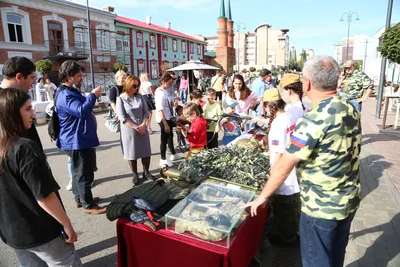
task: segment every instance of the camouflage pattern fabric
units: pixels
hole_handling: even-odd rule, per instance
[[[372,82],[371,80],[365,73],[358,70],[356,70],[351,74],[347,75],[346,79],[342,82],[339,95],[345,98],[350,99],[356,99],[362,97],[364,90],[368,89],[372,89]]]
[[[349,101],[339,96],[334,97],[321,101],[319,105],[299,120],[293,134],[289,145],[288,152],[301,160],[297,167],[297,175],[300,181],[300,187],[303,212],[312,217],[333,220],[342,220],[358,208],[360,201],[360,186],[359,175],[361,140],[361,131],[360,114]]]

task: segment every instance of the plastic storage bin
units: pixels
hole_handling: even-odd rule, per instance
[[[236,230],[246,218],[247,214],[244,210],[244,206],[254,198],[255,192],[221,186],[214,184],[203,183],[186,197],[165,215],[165,221],[166,229],[170,231],[219,246],[230,248],[231,240]]]

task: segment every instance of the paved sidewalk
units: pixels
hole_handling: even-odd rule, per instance
[[[362,200],[361,205],[352,224],[351,233],[346,255],[345,266],[352,267],[364,266],[373,267],[382,267],[386,266],[395,267],[400,267],[400,159],[400,138],[395,136],[379,133],[379,128],[376,126],[381,124],[382,120],[375,119],[375,115],[376,99],[369,99],[363,106],[362,116],[363,138],[361,157],[361,170]],[[394,122],[394,116],[390,114],[388,122]]]

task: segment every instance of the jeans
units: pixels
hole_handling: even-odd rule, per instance
[[[180,88],[179,97],[181,100],[182,104],[186,104],[187,92],[184,88]]]
[[[161,122],[159,123],[161,131],[161,139],[160,146],[161,160],[165,160],[166,158],[166,152],[167,144],[169,148],[172,155],[175,155],[176,153],[173,142],[173,126],[174,126],[171,120],[167,120],[168,126],[169,124],[170,131],[169,133],[165,132],[164,128],[164,124]]]
[[[351,99],[353,100],[349,100],[352,105],[360,112],[362,111],[362,102],[359,102],[359,103],[355,100],[357,99]]]
[[[178,131],[177,132],[177,137],[178,145],[181,147],[186,147],[186,140],[182,133]]]
[[[19,267],[61,267],[68,266],[75,267],[79,267],[83,266],[79,256],[75,250],[74,244],[66,243],[64,239],[61,236],[49,242],[39,246],[33,248],[25,249],[14,249],[19,262]]]
[[[345,253],[348,241],[351,223],[355,215],[355,211],[345,219],[341,220],[330,220],[314,218],[303,213],[301,213],[300,224],[300,240],[301,244],[302,266],[305,267],[342,267],[344,263]]]
[[[72,190],[75,198],[75,202],[81,202],[83,208],[86,209],[90,208],[93,201],[93,198],[91,190],[91,185],[94,179],[95,159],[95,150],[91,148],[89,149],[66,151],[68,155],[71,159],[72,183],[73,187]]]

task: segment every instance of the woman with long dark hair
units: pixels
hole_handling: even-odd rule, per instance
[[[176,159],[176,152],[174,148],[173,139],[173,132],[172,130],[175,125],[173,114],[173,100],[167,91],[168,87],[169,89],[173,83],[173,78],[170,74],[166,73],[160,78],[160,85],[157,89],[155,93],[156,111],[156,121],[160,126],[161,134],[161,138],[160,147],[161,155],[160,166],[167,166],[171,167],[172,165],[166,158],[166,150],[168,144],[171,154],[170,160],[172,161]]]
[[[238,102],[238,106],[236,108],[236,112],[240,114],[247,114],[250,109],[254,109],[259,102],[258,99],[258,95],[254,92],[251,91],[245,84],[243,76],[238,74],[234,76],[233,81],[233,86],[234,90],[230,90],[229,93],[229,97],[236,100]]]
[[[35,142],[27,138],[27,131],[32,125],[34,114],[29,95],[17,89],[5,89],[0,92],[0,235],[4,243],[13,248],[17,256],[20,266],[83,266],[80,259],[75,250],[73,243],[77,241],[77,236],[68,217],[65,212],[58,194],[59,186],[54,178],[43,153]]]
[[[129,75],[125,82],[122,93],[117,99],[117,114],[120,119],[121,125],[121,137],[124,157],[128,162],[133,174],[132,182],[136,185],[139,183],[139,177],[137,169],[137,160],[141,159],[143,166],[143,179],[151,179],[155,178],[149,173],[151,150],[149,134],[147,127],[147,121],[149,117],[148,108],[142,95],[139,94],[140,82],[139,78]]]

